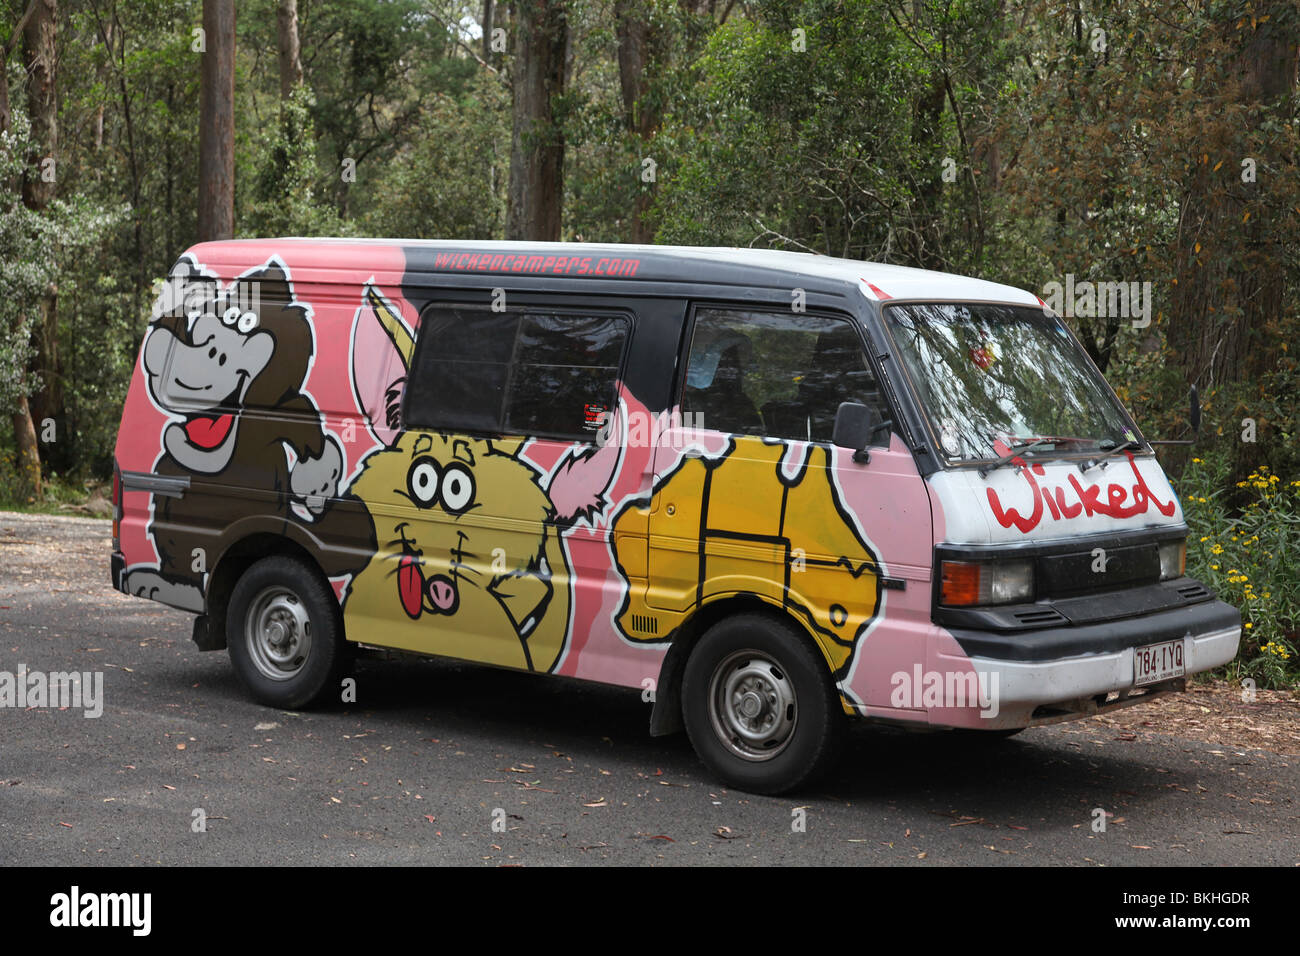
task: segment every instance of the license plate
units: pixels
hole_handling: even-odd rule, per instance
[[[1184,643],[1181,639],[1135,648],[1134,675],[1134,684],[1138,686],[1154,683],[1184,675]]]

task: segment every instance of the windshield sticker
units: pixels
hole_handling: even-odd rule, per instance
[[[982,370],[987,371],[999,358],[996,350],[992,343],[985,342],[977,347],[972,347],[968,352],[971,362]]]

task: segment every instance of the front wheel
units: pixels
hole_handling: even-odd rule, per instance
[[[339,691],[349,656],[334,594],[322,577],[307,563],[285,555],[261,559],[246,570],[233,590],[227,612],[227,642],[233,667],[254,698],[267,705],[289,709],[303,708]]]
[[[754,793],[775,794],[790,791],[815,779],[833,763],[844,721],[837,694],[824,658],[795,627],[760,614],[744,614],[719,622],[702,637],[688,658],[682,686],[683,718],[694,749],[711,771],[730,785]]]

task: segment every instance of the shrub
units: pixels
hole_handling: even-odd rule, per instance
[[[1225,455],[1192,458],[1179,483],[1188,531],[1188,573],[1216,589],[1222,599],[1242,609],[1243,624],[1241,653],[1228,668],[1229,678],[1252,677],[1260,687],[1292,687],[1300,677],[1300,657],[1296,651],[1300,630],[1300,480],[1285,480],[1263,465],[1236,486],[1246,493],[1246,505],[1234,512],[1224,504],[1231,486],[1226,479],[1231,464]]]

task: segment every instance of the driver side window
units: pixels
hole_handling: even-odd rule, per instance
[[[682,410],[697,426],[729,433],[829,443],[836,412],[841,402],[860,402],[874,409],[880,421],[891,417],[863,348],[858,330],[846,319],[800,313],[769,312],[737,309],[702,308],[697,311],[683,389]],[[881,431],[875,441],[887,442],[887,432]]]

